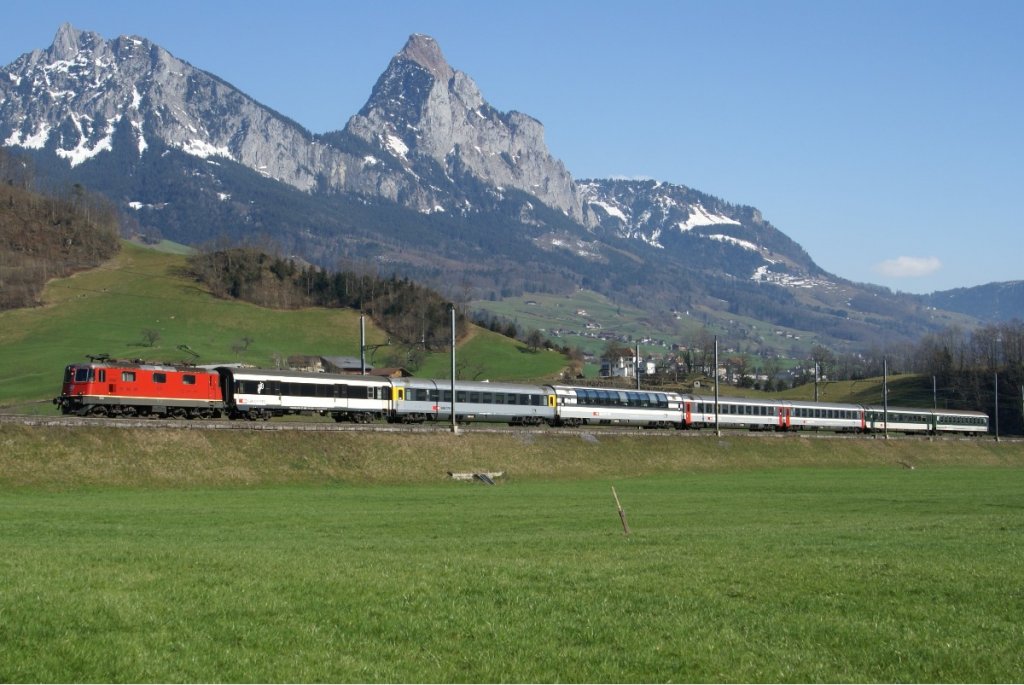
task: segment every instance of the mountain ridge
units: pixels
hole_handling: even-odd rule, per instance
[[[801,247],[764,219],[757,208],[738,206],[683,186],[654,181],[578,180],[546,149],[543,124],[526,114],[490,107],[472,78],[448,64],[437,42],[415,33],[387,65],[366,103],[341,130],[316,135],[233,88],[227,81],[184,62],[144,38],[122,36],[110,41],[64,24],[49,51],[33,51],[0,70],[0,142],[29,152],[48,176],[59,182],[84,182],[109,194],[131,217],[132,229],[194,244],[221,234],[230,241],[266,240],[317,263],[333,267],[339,260],[369,260],[377,267],[486,297],[540,289],[569,292],[582,287],[666,309],[700,303],[722,320],[737,312],[754,313],[774,324],[802,327],[838,346],[911,339],[954,320],[915,299],[847,281],[823,271]]]

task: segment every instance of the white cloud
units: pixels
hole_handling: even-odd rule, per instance
[[[890,278],[917,278],[930,275],[942,268],[942,262],[936,257],[915,257],[901,256],[894,259],[883,261],[875,266],[874,270],[882,276]]]

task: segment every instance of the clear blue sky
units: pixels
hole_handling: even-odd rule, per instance
[[[629,2],[555,0],[500,3],[392,0],[383,3],[298,0],[276,3],[179,0],[175,2],[42,0],[11,5],[4,13],[0,62],[6,65],[25,52],[48,47],[61,22],[111,38],[128,33],[147,37],[193,65],[211,72],[317,133],[339,129],[365,102],[377,78],[412,32],[434,36],[452,67],[471,75],[493,107],[524,112],[544,122],[548,147],[576,177],[645,177],[686,185],[734,203],[756,206],[770,222],[801,244],[823,268],[846,278],[915,293],[1024,278],[1024,207],[1024,1],[860,0],[772,0]]]

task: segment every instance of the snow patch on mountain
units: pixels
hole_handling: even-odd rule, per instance
[[[228,147],[218,147],[199,139],[192,139],[181,143],[180,148],[186,153],[204,159],[215,156],[224,157],[230,159],[234,159]]]
[[[741,225],[740,222],[725,216],[708,212],[701,204],[694,204],[689,207],[690,211],[689,217],[684,221],[679,222],[675,225],[680,231],[685,232],[701,226],[729,224],[732,225]]]
[[[705,237],[715,241],[727,243],[755,252],[760,252],[759,248],[754,243],[723,234],[712,234]]]
[[[628,223],[628,220],[624,212],[618,207],[603,201],[591,200],[589,204],[600,209],[609,216],[614,217],[620,220],[624,223]]]
[[[48,124],[43,123],[38,131],[32,134],[26,135],[16,128],[4,142],[4,146],[17,146],[29,149],[43,149],[49,136],[50,128]]]
[[[403,159],[407,159],[409,148],[401,138],[393,134],[389,134],[386,138],[384,146],[396,156]]]

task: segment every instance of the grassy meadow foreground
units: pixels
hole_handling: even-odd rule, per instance
[[[1024,503],[1024,447],[1018,444],[851,440],[645,437],[594,435],[391,435],[32,428],[0,424],[0,636],[0,681],[80,682],[279,681],[587,681],[1019,681],[1024,671]],[[446,470],[503,469],[508,475],[495,486],[447,481]],[[616,486],[633,534],[624,537],[610,491]]]

